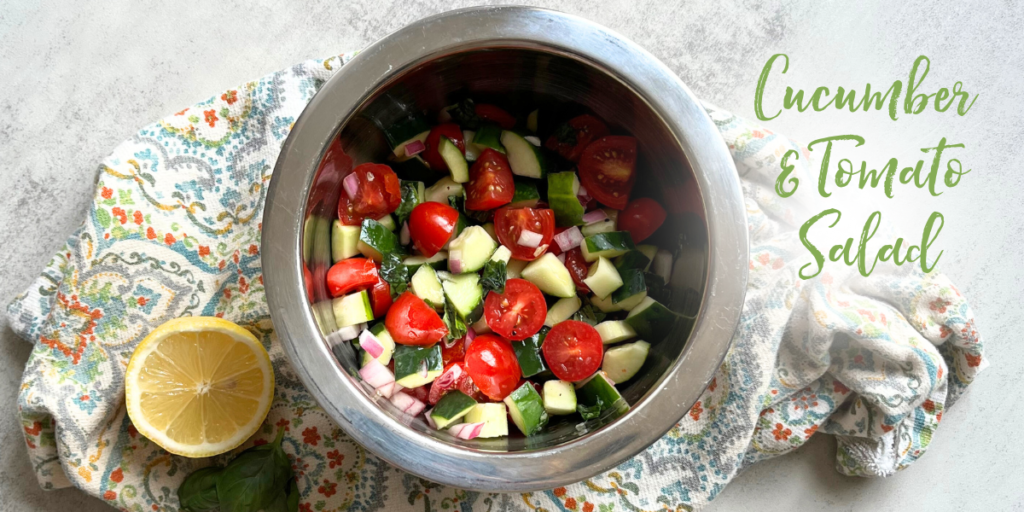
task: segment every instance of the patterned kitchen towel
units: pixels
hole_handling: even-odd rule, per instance
[[[218,315],[241,324],[260,338],[273,358],[277,382],[275,401],[265,425],[246,447],[273,437],[277,429],[287,429],[285,446],[293,460],[302,495],[302,510],[575,510],[700,509],[715,497],[740,470],[755,462],[795,450],[817,431],[834,435],[839,443],[837,469],[848,475],[891,475],[923,455],[944,413],[983,367],[982,346],[969,305],[945,276],[909,267],[877,269],[871,278],[829,271],[809,282],[797,278],[798,261],[807,256],[792,230],[809,203],[777,197],[773,188],[781,157],[794,143],[711,106],[707,110],[731,149],[742,179],[751,239],[749,287],[732,350],[704,394],[677,426],[647,450],[610,471],[569,487],[523,494],[485,494],[444,487],[403,473],[364,450],[333,424],[298,381],[275,337],[265,301],[260,262],[260,233],[265,193],[277,156],[293,122],[316,91],[348,59],[335,57],[307,62],[222,93],[146,127],[120,146],[101,164],[93,204],[86,219],[39,276],[7,309],[12,327],[35,346],[24,374],[18,406],[34,471],[43,488],[75,486],[124,510],[177,510],[176,488],[188,472],[218,460],[192,460],[170,455],[138,434],[124,412],[123,374],[134,347],[154,326],[183,315]]]

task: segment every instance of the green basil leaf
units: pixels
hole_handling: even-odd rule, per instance
[[[280,429],[275,442],[251,448],[243,452],[226,466],[217,482],[217,493],[220,504],[220,509],[224,512],[247,512],[259,510],[273,502],[279,492],[288,485],[288,480],[294,478],[289,461],[281,446],[284,430]]]
[[[581,415],[584,420],[588,420],[593,419],[599,417],[601,410],[601,404],[597,404],[592,406],[577,405],[577,412]]]
[[[411,212],[419,203],[420,199],[418,193],[419,188],[423,183],[416,181],[411,181],[401,180],[401,194],[402,198],[399,206],[395,211],[397,225],[400,226],[406,222]]]
[[[647,289],[647,295],[662,304],[668,304],[671,302],[672,290],[661,276],[650,272],[644,272],[644,278]]]
[[[587,297],[582,298],[583,305],[577,312],[573,314],[572,319],[585,322],[593,326],[603,321],[607,316],[607,314],[594,307],[589,301]]]
[[[281,489],[272,502],[264,508],[264,512],[297,512],[298,508],[300,495],[297,488],[296,480],[293,477],[288,483],[287,487]]]
[[[477,115],[475,111],[475,104],[472,99],[467,98],[448,108],[448,112],[454,121],[464,129],[473,130],[477,130],[481,124],[481,120]]]
[[[491,260],[486,263],[483,270],[480,283],[483,290],[483,296],[486,297],[490,291],[494,291],[500,294],[504,293],[505,284],[507,279],[507,266],[504,261],[496,260]]]
[[[190,512],[205,512],[218,510],[220,504],[217,495],[217,482],[223,470],[221,467],[208,467],[194,471],[188,475],[179,487],[177,492],[181,509]]]
[[[467,329],[466,323],[459,313],[456,311],[454,306],[446,295],[445,300],[443,321],[449,330],[447,340],[455,340],[463,338],[466,335]]]
[[[392,297],[396,297],[406,291],[409,278],[409,272],[408,267],[402,264],[402,257],[395,253],[388,253],[383,255],[383,259],[379,272],[381,278],[385,280],[389,284]]]
[[[558,127],[553,134],[559,143],[574,146],[577,144],[577,134],[576,129],[571,126],[567,121]]]

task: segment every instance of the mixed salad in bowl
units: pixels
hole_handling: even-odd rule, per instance
[[[664,305],[674,257],[668,250],[646,243],[666,220],[666,210],[656,200],[631,194],[637,178],[637,141],[629,134],[613,134],[603,120],[586,113],[559,118],[558,109],[532,111],[524,122],[497,106],[465,99],[440,111],[433,124],[417,113],[384,130],[393,151],[385,162],[361,163],[344,176],[331,236],[333,265],[325,275],[338,331],[331,336],[353,344],[361,356],[360,378],[370,389],[413,418],[422,415],[431,427],[465,439],[538,434],[556,417],[589,419],[608,413],[622,413],[630,407],[615,387],[641,373],[650,347],[666,338],[682,317]],[[343,153],[334,147],[324,157],[326,165]],[[307,272],[307,290],[313,277]]]

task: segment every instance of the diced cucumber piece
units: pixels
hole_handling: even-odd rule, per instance
[[[527,280],[534,284],[543,292],[553,296],[565,298],[574,297],[576,293],[575,285],[567,268],[557,257],[550,253],[547,253],[526,265],[521,272],[522,278]]]
[[[410,256],[404,259],[402,263],[409,269],[409,272],[415,274],[421,266],[429,266],[436,270],[439,270],[447,268],[447,263],[448,253],[445,251],[440,251],[433,256],[429,257],[420,255]]]
[[[425,132],[429,135],[430,127],[424,118],[417,114],[410,114],[405,118],[388,126],[383,128],[385,136],[396,157],[405,157],[404,144],[413,140]]]
[[[449,272],[445,270],[437,270],[436,273],[438,277],[441,281],[442,283],[446,281],[450,280],[455,276]]]
[[[637,248],[642,254],[648,258],[647,266],[642,269],[646,272],[650,270],[651,265],[654,260],[656,255],[660,251],[657,247],[653,245],[644,244],[642,245],[638,245]]]
[[[530,337],[520,341],[512,341],[511,343],[516,356],[524,378],[528,378],[541,373],[547,370],[544,359],[541,353],[541,346],[548,330],[542,329],[542,331]]]
[[[465,423],[479,423],[483,421],[484,425],[477,437],[484,438],[504,437],[508,435],[508,411],[505,403],[479,403],[471,409],[465,417]]]
[[[331,239],[332,247],[332,259],[334,263],[352,257],[359,253],[358,244],[361,230],[361,226],[350,226],[342,224],[339,220],[335,220],[332,225],[332,235]]]
[[[430,306],[436,309],[444,308],[444,291],[434,269],[427,265],[421,265],[412,277],[410,283],[410,290],[417,296],[422,299]]]
[[[516,425],[524,435],[529,436],[541,430],[548,422],[548,414],[544,409],[542,399],[530,382],[525,382],[503,400],[508,407],[509,414]]]
[[[535,109],[528,115],[527,120],[527,129],[535,134],[538,130],[539,109]]]
[[[589,299],[592,304],[604,313],[609,313],[621,311],[625,308],[617,304],[613,303],[612,298],[609,296],[605,298],[600,298],[595,295],[591,295]]]
[[[547,327],[552,327],[556,324],[568,319],[580,309],[582,303],[578,296],[574,296],[560,299],[552,306],[548,310],[544,323]]]
[[[481,148],[481,154],[484,148],[491,148],[503,153],[507,152],[501,143],[502,129],[494,124],[483,124],[475,134],[472,143]]]
[[[479,146],[471,142],[475,136],[475,132],[470,130],[463,130],[463,139],[465,143],[465,159],[469,162],[475,162],[478,158],[483,149]]]
[[[451,302],[458,313],[464,318],[468,318],[482,301],[482,288],[479,282],[480,276],[475,273],[454,275],[450,280],[446,280],[443,284],[444,293]]]
[[[506,149],[509,162],[513,174],[530,178],[539,179],[546,177],[548,165],[540,149],[532,144],[521,136],[509,130],[504,130],[501,136],[501,143]]]
[[[607,219],[586,225],[581,228],[581,233],[586,237],[598,234],[616,231],[617,227],[615,221],[611,219]]]
[[[395,161],[402,162],[414,157],[407,154],[406,146],[414,142],[418,141],[424,144],[430,132],[430,131],[426,130],[404,141],[397,144],[393,149],[393,157]]]
[[[618,272],[610,260],[603,256],[598,258],[596,262],[591,265],[584,282],[596,296],[603,299],[608,297],[611,293],[623,285],[623,281]]]
[[[612,258],[619,256],[635,248],[629,233],[625,231],[616,231],[614,232],[600,233],[585,237],[580,247],[585,260],[588,262],[596,261],[599,257]]]
[[[566,171],[548,174],[548,186],[547,197],[550,208],[555,212],[556,226],[565,227],[583,225],[582,217],[584,213],[584,208],[577,196],[579,188],[579,181],[575,171]]]
[[[643,271],[639,269],[628,269],[621,272],[620,276],[623,283],[622,286],[613,292],[612,297],[613,302],[619,305],[624,309],[631,309],[640,303],[643,299],[647,297],[647,291],[646,282]]]
[[[332,308],[335,318],[336,323],[339,328],[355,325],[372,321],[374,317],[368,294],[365,290],[336,298],[332,300]]]
[[[449,269],[453,274],[475,272],[481,269],[491,257],[497,248],[497,244],[481,226],[470,226],[449,243]]]
[[[389,214],[383,217],[376,219],[378,223],[386,228],[391,231],[396,231],[397,226],[392,216]]]
[[[506,270],[506,274],[508,279],[518,278],[522,278],[522,272],[529,263],[528,261],[514,259],[510,259],[507,265]]]
[[[609,320],[599,323],[595,328],[602,339],[602,343],[606,345],[616,343],[630,339],[638,335],[631,326],[625,322],[620,320]]]
[[[394,352],[395,344],[390,334],[386,329],[384,323],[380,322],[371,327],[370,331],[377,339],[383,347],[383,352],[376,358],[381,364],[386,365],[390,362]],[[363,353],[362,366],[366,365],[372,357],[365,350]],[[352,340],[357,344],[359,340]]]
[[[641,337],[657,342],[663,339],[672,331],[680,317],[674,312],[650,297],[645,297],[638,305],[631,309],[625,320]]]
[[[578,404],[587,407],[591,407],[598,406],[601,410],[614,409],[622,411],[628,409],[628,405],[614,386],[614,382],[602,371],[599,371],[589,378],[576,384],[576,392]]]
[[[415,388],[430,383],[443,372],[443,362],[440,344],[435,344],[430,347],[424,347],[404,345],[397,345],[394,352],[394,371],[397,383],[405,388]]]
[[[602,365],[602,371],[615,383],[622,383],[632,378],[640,369],[643,365],[649,352],[650,344],[645,341],[639,340],[634,342],[609,349],[605,353]]]
[[[431,411],[430,415],[439,430],[447,427],[468,414],[477,404],[476,400],[457,390],[452,390],[445,394]]]
[[[425,192],[424,183],[420,181],[411,181],[401,180],[401,191],[402,199],[399,207],[395,210],[394,214],[397,218],[397,224],[401,224],[406,221],[414,208],[425,200]]]
[[[445,176],[439,180],[430,187],[425,190],[425,202],[438,202],[444,204],[449,204],[448,198],[451,196],[460,196],[464,193],[464,189],[461,183],[457,183],[449,176]]]
[[[497,238],[493,223],[489,222],[482,225],[483,229],[488,233],[495,242],[498,242]]]
[[[486,318],[481,315],[481,318],[471,325],[475,333],[480,334],[489,333],[492,331],[489,327],[486,322]]]
[[[469,180],[468,167],[466,160],[462,152],[455,144],[452,140],[445,137],[441,137],[438,149],[440,155],[447,165],[449,169],[452,180],[457,183],[464,183]]]
[[[382,261],[382,255],[386,253],[392,253],[405,254],[405,249],[399,242],[397,235],[375,220],[365,219],[362,224],[357,247],[364,256],[378,262]]]
[[[540,195],[537,184],[534,180],[518,177],[514,181],[514,195],[511,202],[508,207],[534,207],[540,202]]]
[[[643,272],[650,265],[651,261],[643,252],[638,249],[633,249],[614,259],[614,263],[617,270],[619,270],[620,274],[625,270],[630,269],[637,269]]]
[[[506,247],[502,245],[498,247],[492,255],[490,259],[492,261],[501,261],[507,265],[511,257],[511,251]]]
[[[559,380],[549,380],[544,383],[543,390],[543,401],[546,412],[550,415],[568,415],[576,412],[577,402],[576,392],[572,383],[567,381]]]

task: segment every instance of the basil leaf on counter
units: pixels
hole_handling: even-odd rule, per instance
[[[217,482],[224,468],[218,467],[207,467],[195,471],[188,475],[177,491],[181,509],[190,512],[208,512],[218,510],[220,505],[217,494]]]
[[[294,480],[290,462],[281,447],[284,432],[281,428],[275,440],[271,443],[251,448],[243,452],[225,467],[217,482],[217,493],[220,503],[220,509],[224,512],[249,512],[262,509],[272,503],[280,492],[288,486],[288,480]]]
[[[299,504],[300,495],[297,486],[296,481],[293,477],[289,482],[287,487],[281,490],[270,504],[264,508],[264,512],[297,512]]]

